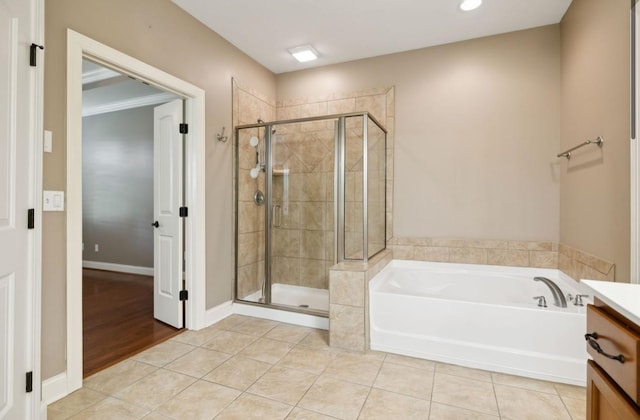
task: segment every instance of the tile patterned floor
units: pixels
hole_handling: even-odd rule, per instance
[[[535,380],[377,352],[363,354],[340,351],[327,347],[327,332],[261,319],[234,315],[202,331],[189,331],[86,379],[83,388],[48,407],[48,419],[243,419],[446,419],[515,419],[585,419],[586,393],[584,388]]]

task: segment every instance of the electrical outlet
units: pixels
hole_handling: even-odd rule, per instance
[[[99,252],[99,245],[97,244],[95,244],[94,249],[95,252]]]

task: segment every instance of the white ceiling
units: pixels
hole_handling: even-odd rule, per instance
[[[482,7],[470,12],[463,12],[458,8],[460,0],[234,0],[171,0],[251,57],[275,73],[281,73],[426,47],[552,24],[560,22],[572,0],[484,0]],[[321,54],[318,60],[302,64],[295,61],[288,53],[288,48],[310,43]]]

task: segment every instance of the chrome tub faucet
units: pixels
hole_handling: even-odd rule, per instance
[[[534,281],[540,281],[547,285],[551,291],[554,301],[554,305],[559,307],[566,308],[567,306],[567,302],[565,297],[560,288],[551,280],[545,277],[534,277]]]

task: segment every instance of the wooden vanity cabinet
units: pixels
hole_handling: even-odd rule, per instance
[[[595,335],[595,343],[600,346],[603,353],[598,352],[595,348],[587,343],[587,351],[594,360],[589,360],[587,368],[587,420],[640,420],[640,364],[637,359],[640,352],[640,326],[631,322],[617,312],[595,298],[594,305],[587,306],[587,332]],[[616,357],[622,354],[623,361],[608,357],[604,353]]]

